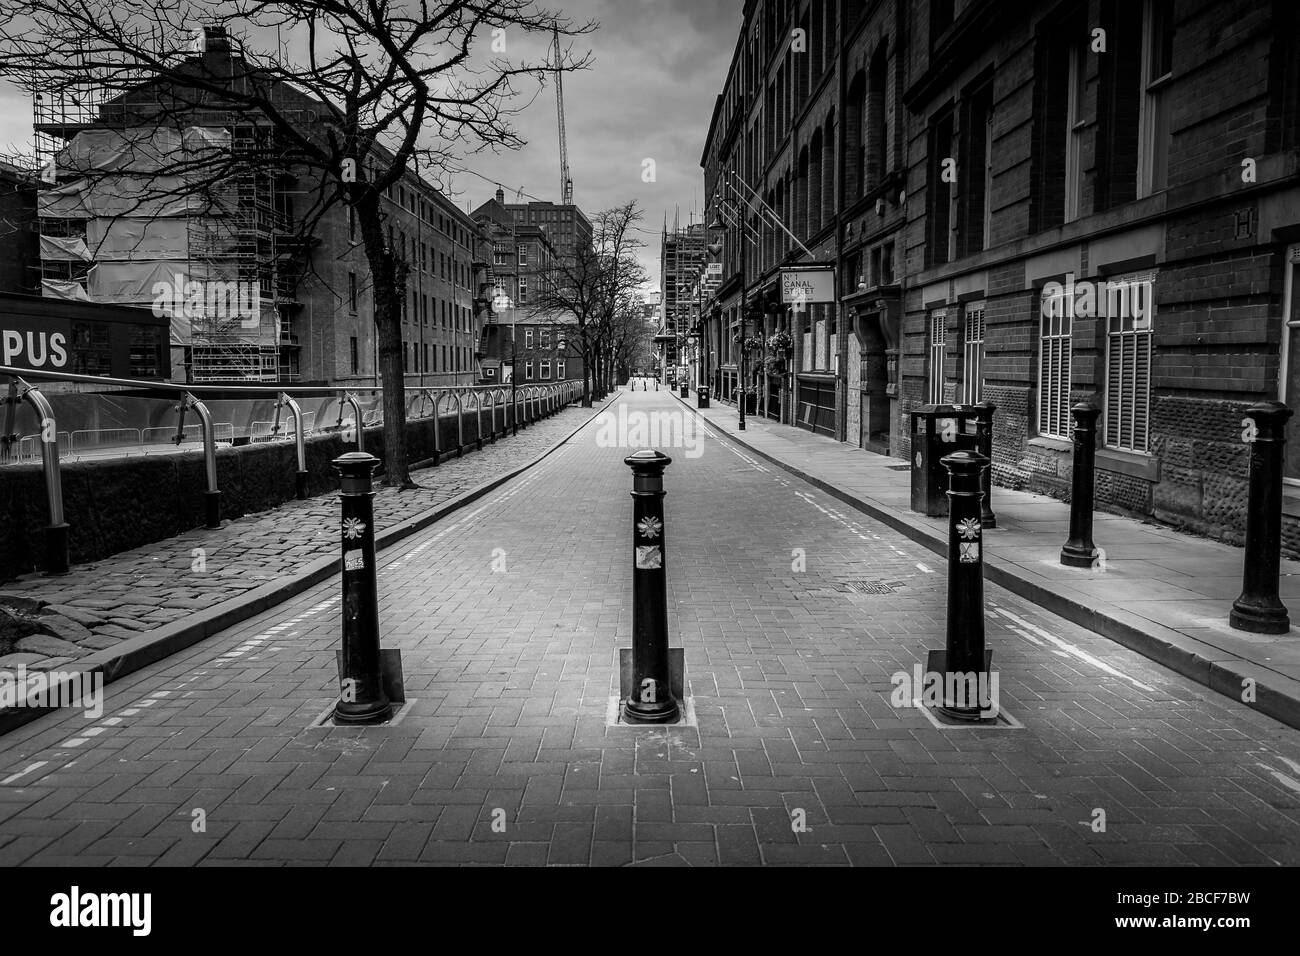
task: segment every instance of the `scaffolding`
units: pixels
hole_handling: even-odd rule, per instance
[[[231,111],[194,109],[172,119],[178,128],[170,130],[156,118],[166,115],[161,91],[142,85],[108,98],[89,74],[54,91],[34,95],[37,160],[46,173],[39,198],[40,282],[44,295],[159,309],[158,284],[170,282],[175,292],[162,307],[171,315],[173,353],[186,367],[186,377],[193,382],[278,382],[298,379],[294,315],[301,306],[296,289],[306,271],[311,245],[290,235],[286,192],[294,182],[284,169],[270,169],[255,159],[240,166],[240,157],[273,155],[271,125]],[[147,141],[157,154],[158,170],[180,169],[174,201],[139,202],[130,208],[123,197],[145,180],[151,193],[165,192],[165,176],[141,167],[138,144]],[[84,169],[63,160],[71,154],[112,153],[103,143],[115,135],[127,143],[131,161],[120,176],[94,157]],[[203,166],[203,150],[216,150],[231,169],[216,183],[200,175],[202,189],[186,177]],[[210,32],[204,56],[231,56],[230,47]]]

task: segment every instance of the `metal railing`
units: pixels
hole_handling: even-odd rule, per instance
[[[218,445],[293,440],[297,452],[297,498],[307,498],[306,437],[338,433],[364,451],[364,428],[383,424],[382,390],[321,386],[290,387],[180,384],[101,377],[0,366],[0,386],[7,385],[0,445],[0,465],[41,460],[50,522],[45,530],[45,572],[52,574],[67,573],[69,560],[68,526],[64,519],[60,459],[65,456],[128,457],[170,444],[177,451],[201,444],[205,466],[205,527],[220,527],[220,492],[217,479],[216,452]],[[434,465],[443,457],[440,420],[455,414],[457,454],[464,454],[466,412],[475,414],[477,446],[482,446],[486,413],[491,437],[495,441],[497,408],[501,407],[501,434],[523,417],[531,421],[581,397],[581,381],[566,381],[517,389],[510,421],[506,412],[506,389],[500,385],[460,386],[406,389],[407,421],[434,419]],[[121,426],[60,431],[51,398],[62,399],[102,398],[119,415],[131,400],[165,402],[162,414],[175,413],[175,425]],[[215,422],[209,406],[233,403],[232,410],[247,414],[247,426],[231,421]],[[19,431],[19,411],[26,404],[36,415],[36,429],[24,435]],[[73,387],[68,391],[43,393],[41,382]],[[271,420],[252,418],[270,402]],[[304,406],[311,403],[314,421],[309,425]],[[190,415],[198,422],[185,423]]]

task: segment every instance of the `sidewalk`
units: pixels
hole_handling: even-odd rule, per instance
[[[41,611],[35,620],[42,631],[14,643],[0,640],[0,682],[13,681],[16,672],[55,671],[61,683],[76,671],[101,671],[107,683],[272,607],[338,573],[338,493],[334,492],[223,522],[219,530],[198,529],[97,561],[74,566],[68,575],[49,577],[33,574],[0,583],[0,610]],[[471,503],[552,453],[609,402],[596,402],[592,408],[570,405],[476,451],[412,473],[420,488],[404,491],[376,485],[375,512],[377,547],[382,549]],[[40,714],[36,707],[0,707],[0,735]]]
[[[1300,728],[1300,632],[1294,627],[1284,635],[1260,635],[1234,629],[1227,623],[1232,601],[1241,593],[1243,550],[1101,511],[1095,513],[1094,540],[1103,556],[1098,569],[1073,569],[1059,564],[1060,549],[1068,535],[1069,505],[1051,497],[994,487],[991,500],[998,527],[987,532],[985,566],[987,579],[1067,619],[1119,643],[1239,702],[1251,680],[1256,698],[1244,703],[1292,727]],[[946,557],[947,518],[929,518],[910,511],[910,469],[907,461],[870,453],[801,429],[750,416],[744,433],[738,430],[736,408],[724,404],[698,411],[694,394],[684,403],[717,432]],[[1280,594],[1293,615],[1300,614],[1300,561],[1282,560]]]

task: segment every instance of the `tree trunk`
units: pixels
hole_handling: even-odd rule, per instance
[[[385,243],[378,197],[370,193],[357,204],[357,216],[372,277],[372,290],[383,400],[384,471],[382,481],[383,485],[404,488],[417,487],[409,477],[406,442],[406,411],[404,389],[404,371],[402,366],[401,313],[404,292],[405,276],[399,278],[397,261]]]
[[[583,375],[582,408],[592,408],[591,379],[591,363],[590,348],[586,329],[584,325],[580,330],[581,349],[583,361]]]

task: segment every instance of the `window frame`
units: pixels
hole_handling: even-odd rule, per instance
[[[1054,315],[1056,308],[1048,310],[1043,293],[1039,292],[1039,356],[1035,426],[1036,434],[1042,437],[1069,441],[1071,437],[1070,399],[1072,386],[1074,301],[1072,286],[1063,289],[1054,299],[1060,299],[1060,315]]]
[[[944,365],[946,358],[947,325],[948,311],[947,307],[930,310],[930,319],[927,340],[927,390],[928,404],[936,405],[944,402],[943,392],[945,384]]]
[[[1155,303],[1154,296],[1155,271],[1146,271],[1107,278],[1106,315],[1098,317],[1105,320],[1105,344],[1103,379],[1103,413],[1101,441],[1104,448],[1141,455],[1150,455],[1150,412],[1153,368],[1155,355],[1154,346]],[[1135,320],[1110,314],[1111,291],[1116,285],[1126,288],[1134,283],[1145,284],[1150,320],[1140,328]],[[1132,354],[1133,369],[1145,363],[1143,388],[1139,396],[1136,373],[1125,367],[1126,341],[1133,341]],[[1115,343],[1118,343],[1118,369],[1112,364],[1116,356]],[[1118,420],[1112,417],[1112,405],[1118,408]],[[1126,321],[1132,323],[1129,328],[1123,327]],[[1136,440],[1140,426],[1141,441]],[[1119,392],[1117,399],[1113,394],[1114,390]],[[1130,382],[1126,373],[1134,378]]]
[[[987,331],[986,316],[986,301],[968,303],[963,310],[963,325],[962,400],[963,404],[977,404],[983,400],[984,380],[983,376],[985,343]]]

